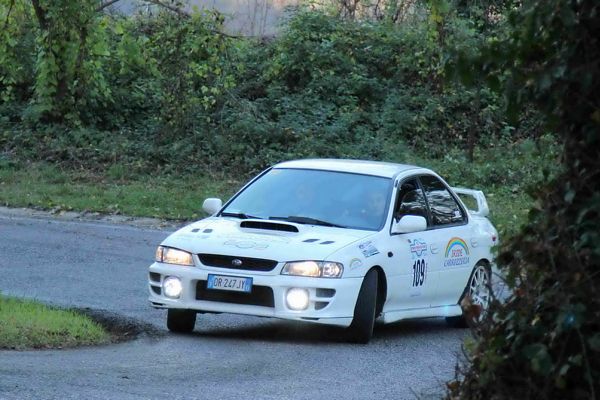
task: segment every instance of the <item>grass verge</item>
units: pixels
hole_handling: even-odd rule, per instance
[[[64,211],[97,212],[107,214],[120,214],[137,217],[151,217],[175,220],[195,220],[204,216],[201,205],[204,198],[217,197],[226,200],[238,190],[245,180],[224,176],[151,176],[113,177],[108,174],[97,175],[84,171],[63,170],[51,164],[35,163],[24,165],[0,165],[0,205],[12,207],[27,207],[47,210]],[[490,218],[504,238],[514,234],[525,221],[533,201],[522,187],[504,183],[480,184],[486,178],[477,176],[472,172],[464,173],[465,163],[454,160],[431,163],[417,159],[410,161],[418,165],[426,165],[446,176],[451,184],[483,190],[487,197],[491,212]],[[470,168],[476,172],[482,170],[482,166],[475,164]]]
[[[230,178],[217,178],[202,176],[168,177],[136,176],[127,179],[93,175],[88,172],[68,171],[62,170],[53,165],[39,163],[23,166],[0,166],[0,204],[12,207],[29,207],[59,211],[84,211],[181,220],[198,218],[203,215],[201,208],[203,199],[209,197],[229,198],[241,183]]]
[[[0,349],[39,349],[60,348],[109,343],[111,339],[110,334],[105,331],[103,327],[88,317],[73,311],[56,309],[33,301],[17,299],[0,295]]]

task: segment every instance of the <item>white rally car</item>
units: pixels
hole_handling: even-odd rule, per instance
[[[346,160],[298,160],[277,164],[254,178],[223,206],[220,199],[206,199],[202,208],[212,216],[189,225],[170,235],[157,249],[155,262],[149,268],[149,300],[154,307],[168,309],[167,326],[173,332],[188,332],[194,329],[197,313],[230,313],[272,317],[346,327],[349,341],[366,343],[371,338],[375,319],[388,323],[404,319],[442,316],[454,324],[463,318],[460,303],[464,298],[484,310],[490,299],[492,248],[498,241],[497,231],[486,217],[489,212],[484,195],[480,191],[450,188],[434,171],[414,166],[379,162]],[[458,195],[470,196],[475,210],[468,210]]]

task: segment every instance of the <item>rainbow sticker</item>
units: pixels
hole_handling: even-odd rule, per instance
[[[446,249],[446,253],[445,257],[448,258],[450,254],[451,249],[455,246],[459,246],[463,248],[466,255],[469,255],[469,251],[468,246],[464,240],[460,238],[456,237],[453,237],[448,243]]]
[[[468,246],[464,240],[457,237],[452,237],[448,243],[446,248],[444,266],[447,267],[452,267],[461,266],[469,264],[469,250]]]

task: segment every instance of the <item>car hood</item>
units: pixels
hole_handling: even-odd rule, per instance
[[[242,220],[230,218],[211,217],[186,226],[169,236],[161,245],[185,250],[195,254],[204,253],[268,259],[276,260],[280,262],[311,259],[320,260],[326,260],[328,256],[340,249],[362,239],[372,236],[376,232],[370,231],[307,225],[278,221],[252,220]]]

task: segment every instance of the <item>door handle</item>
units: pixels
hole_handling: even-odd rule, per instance
[[[431,246],[430,244],[430,249],[431,253],[436,254],[439,250],[440,249],[436,246],[432,244]]]

